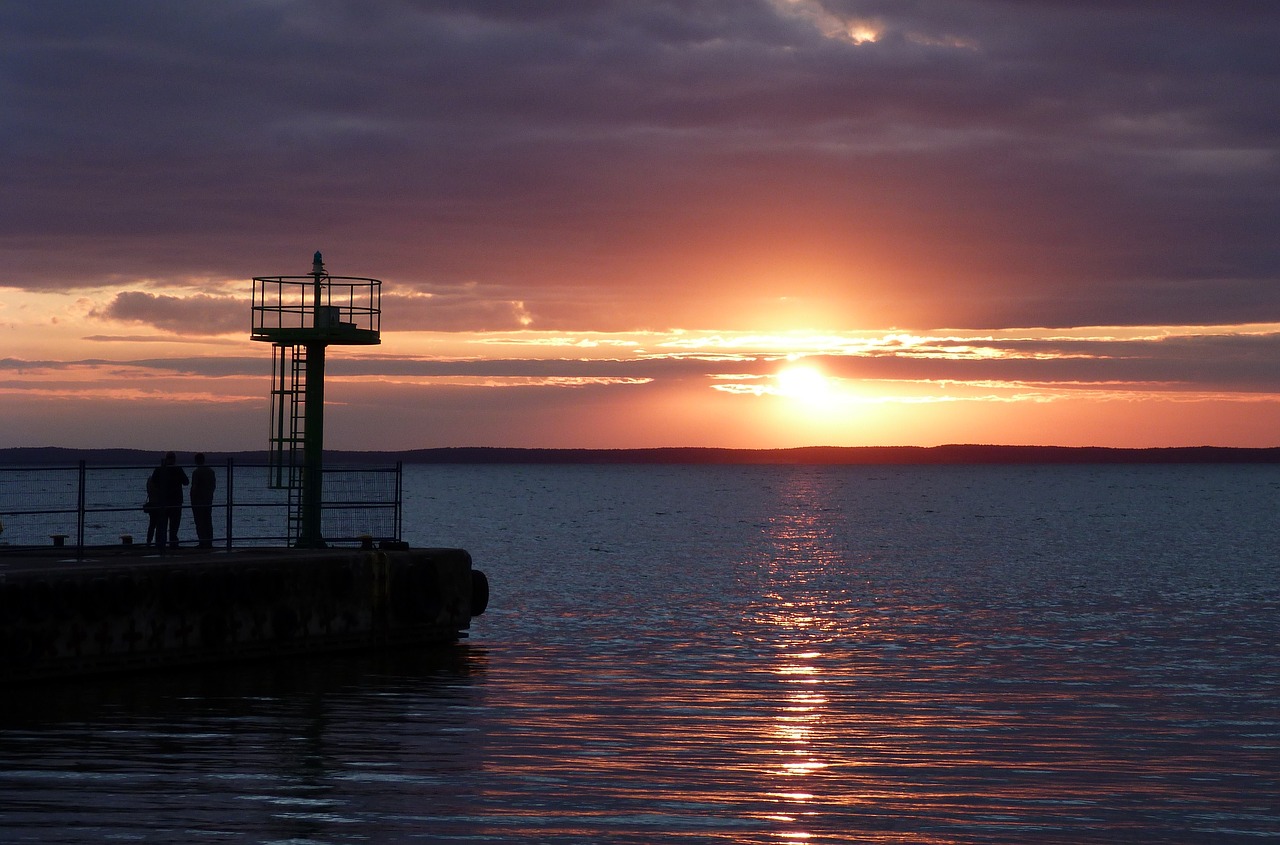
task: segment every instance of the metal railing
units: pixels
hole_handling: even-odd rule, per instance
[[[256,277],[253,281],[251,338],[259,340],[304,337],[328,338],[338,343],[377,343],[380,330],[380,303],[381,281],[371,278],[326,276],[318,280],[313,276]]]
[[[0,553],[50,545],[83,548],[145,543],[150,517],[143,509],[147,480],[156,466],[89,465],[83,460],[76,467],[0,466]],[[321,526],[325,541],[332,545],[357,545],[370,538],[377,542],[402,540],[402,463],[392,467],[333,467],[324,469],[324,503]],[[294,543],[289,531],[289,501],[287,492],[268,486],[269,468],[266,464],[235,464],[230,458],[222,465],[212,465],[218,478],[213,507],[216,548],[283,546]],[[189,503],[183,505],[179,526],[180,545],[196,546],[195,528]]]

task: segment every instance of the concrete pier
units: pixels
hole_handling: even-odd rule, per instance
[[[11,682],[321,652],[347,651],[403,645],[449,643],[465,636],[472,617],[484,612],[489,589],[484,574],[472,568],[470,555],[462,549],[274,550],[251,549],[231,551],[176,550],[165,556],[128,546],[87,551],[78,559],[68,558],[66,548],[0,556],[0,681]]]

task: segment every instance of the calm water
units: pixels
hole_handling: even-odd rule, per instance
[[[490,577],[494,599],[466,645],[441,653],[332,658],[5,693],[0,730],[0,841],[655,843],[660,842],[1252,842],[1280,836],[1280,467],[909,468],[703,467],[407,467],[406,536],[415,545],[463,545]]]

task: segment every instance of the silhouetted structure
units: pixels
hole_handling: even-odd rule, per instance
[[[321,529],[323,450],[324,373],[326,349],[330,345],[375,345],[380,343],[380,280],[356,277],[332,277],[326,272],[320,251],[314,254],[312,272],[306,276],[254,277],[251,339],[273,343],[272,426],[271,442],[272,486],[288,489],[290,497],[290,532],[297,547],[324,547]]]

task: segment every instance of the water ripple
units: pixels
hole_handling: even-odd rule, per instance
[[[1273,488],[1276,470],[1144,472],[1129,468],[1077,468],[1060,472],[982,468],[562,468],[434,469],[420,520],[471,549],[496,586],[494,603],[473,629],[474,643],[442,654],[325,659],[82,685],[8,696],[0,738],[0,829],[6,842],[133,840],[304,843],[391,841],[480,842],[933,843],[1248,842],[1280,834],[1273,796],[1280,793],[1280,671],[1276,516],[1258,491]]]

